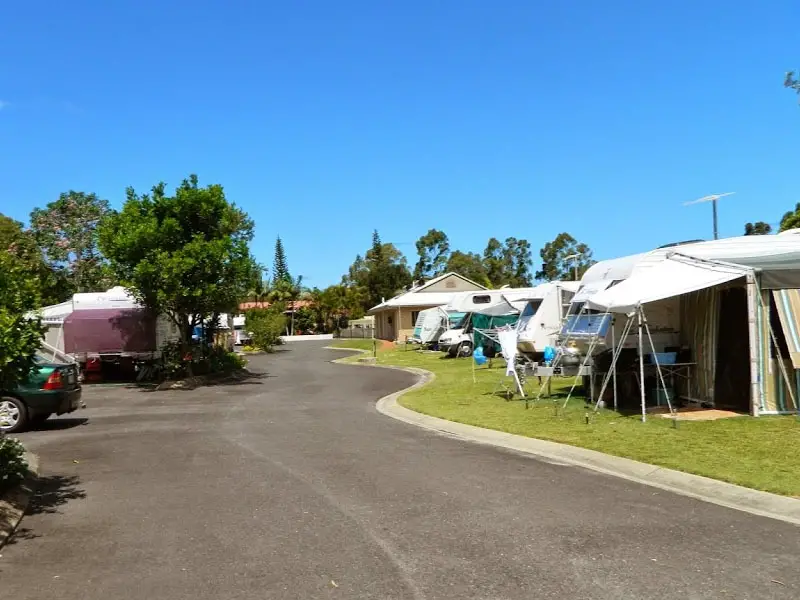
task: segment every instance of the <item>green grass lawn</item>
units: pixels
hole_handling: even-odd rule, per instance
[[[352,340],[336,340],[330,345],[333,347],[358,349],[372,352],[373,348],[374,340],[370,339],[354,339]],[[377,347],[380,348],[380,341],[377,341]]]
[[[401,396],[400,404],[418,412],[458,422],[582,447],[784,495],[800,497],[800,422],[793,416],[751,418],[747,416],[711,421],[680,421],[674,428],[672,420],[650,415],[644,424],[638,415],[624,416],[609,410],[600,410],[587,426],[585,419],[587,412],[582,397],[572,397],[566,411],[556,413],[554,400],[544,399],[527,410],[518,397],[511,402],[492,394],[502,373],[503,360],[496,360],[494,369],[475,367],[476,383],[473,384],[471,362],[467,359],[443,359],[441,353],[424,353],[396,349],[378,352],[378,364],[419,367],[436,373],[436,379],[429,385]],[[573,379],[553,379],[552,394],[561,399],[560,407]],[[347,340],[336,345],[372,350],[371,340]],[[535,381],[527,386],[535,392],[537,385]]]

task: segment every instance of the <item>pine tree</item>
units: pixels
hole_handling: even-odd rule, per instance
[[[275,245],[275,254],[273,270],[273,279],[274,283],[281,281],[291,282],[292,280],[288,269],[287,262],[283,245],[281,238],[278,236]]]

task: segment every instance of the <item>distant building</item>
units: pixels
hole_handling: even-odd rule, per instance
[[[415,322],[420,311],[438,306],[448,304],[455,294],[462,292],[483,290],[487,288],[456,273],[450,272],[431,280],[426,283],[413,288],[370,309],[367,314],[375,316],[375,337],[381,339],[400,342],[412,336]]]

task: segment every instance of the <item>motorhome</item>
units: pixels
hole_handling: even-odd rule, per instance
[[[495,290],[485,290],[473,292],[465,292],[455,296],[447,306],[446,311],[465,313],[463,319],[453,328],[443,333],[438,341],[439,349],[451,356],[471,356],[475,344],[473,334],[474,328],[485,329],[492,328],[504,325],[514,325],[519,317],[520,307],[515,305],[510,302],[519,302],[519,298],[534,293],[535,288],[502,288]]]

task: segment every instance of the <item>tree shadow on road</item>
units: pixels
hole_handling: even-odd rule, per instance
[[[80,478],[76,476],[68,476],[54,475],[39,478],[36,484],[36,491],[32,498],[26,514],[30,515],[59,513],[61,507],[71,501],[86,498],[86,493],[80,486]]]
[[[76,476],[69,476],[53,475],[55,476],[40,477],[34,482],[35,490],[25,514],[25,518],[35,515],[44,514],[56,514],[61,512],[61,508],[70,501],[84,499],[87,495],[80,485],[80,478]],[[19,527],[5,543],[10,546],[24,541],[36,539],[42,536],[29,527]]]

